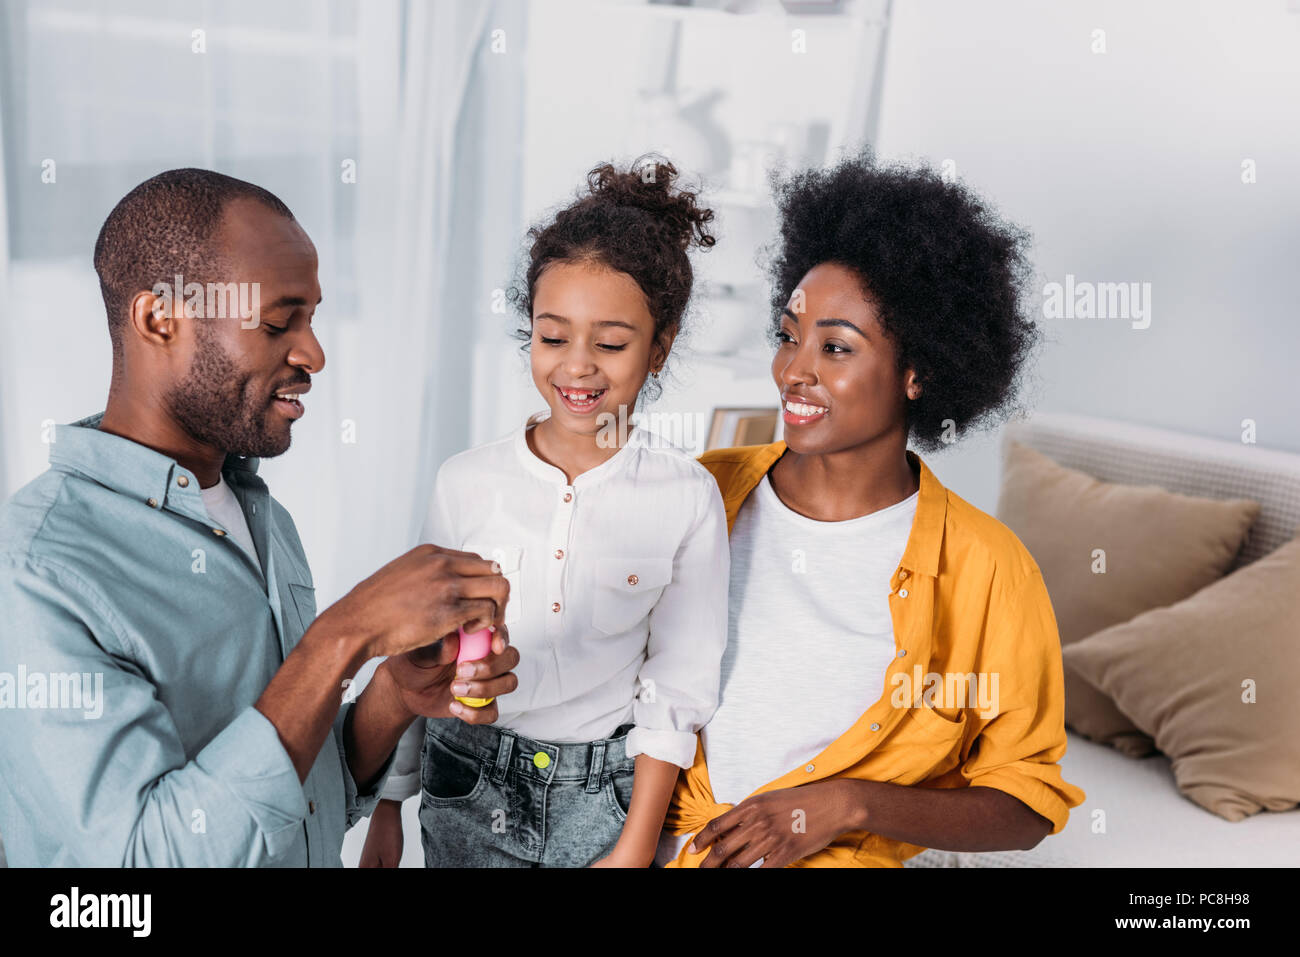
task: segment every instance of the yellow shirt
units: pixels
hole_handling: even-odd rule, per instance
[[[900,565],[891,577],[889,602],[897,653],[885,676],[884,694],[843,734],[809,762],[755,790],[754,795],[834,778],[851,778],[930,788],[989,787],[1008,792],[1051,822],[1053,835],[1064,827],[1070,810],[1087,797],[1081,789],[1064,781],[1057,763],[1066,751],[1062,662],[1057,626],[1041,573],[1027,550],[1007,527],[944,488],[915,453],[906,453],[921,477],[915,518]],[[745,499],[785,451],[784,442],[708,452],[700,459],[719,483],[730,530]],[[679,776],[664,827],[676,835],[693,834],[733,806],[714,802],[702,743],[698,743],[693,766]],[[899,866],[924,848],[860,830],[842,833],[829,846],[792,866]],[[956,677],[972,674],[996,692],[996,714],[971,702]],[[708,853],[690,854],[685,847],[669,867],[696,867]],[[963,693],[958,700],[946,695],[938,680]]]

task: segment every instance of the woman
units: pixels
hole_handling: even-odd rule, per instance
[[[785,442],[706,453],[702,460],[718,481],[727,511],[732,556],[728,642],[720,707],[701,734],[694,765],[678,779],[657,860],[670,866],[895,866],[927,847],[972,851],[1031,847],[1062,827],[1085,793],[1062,779],[1057,762],[1065,751],[1061,652],[1048,594],[1033,558],[1006,527],[945,489],[907,444],[933,451],[974,426],[994,422],[1010,407],[1037,332],[1020,310],[1027,275],[1026,234],[1005,223],[968,191],[927,170],[880,166],[866,155],[793,177],[777,188],[782,225],[773,268],[773,375],[783,406]]]

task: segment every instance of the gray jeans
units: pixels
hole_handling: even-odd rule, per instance
[[[626,755],[625,744],[630,725],[619,727],[611,738],[587,743],[559,744],[535,740],[492,726],[472,726],[455,719],[429,719],[422,755],[420,821],[426,867],[585,867],[610,852],[620,836],[632,795],[635,759]]]

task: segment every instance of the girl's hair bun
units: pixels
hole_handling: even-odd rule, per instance
[[[591,197],[596,201],[642,209],[662,219],[677,238],[680,248],[684,250],[694,244],[705,249],[714,246],[717,239],[705,228],[713,219],[713,211],[698,205],[698,192],[673,187],[679,174],[677,169],[667,158],[649,152],[634,160],[628,170],[620,170],[608,163],[598,166],[588,174],[588,186]]]

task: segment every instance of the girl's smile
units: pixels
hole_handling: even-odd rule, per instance
[[[590,388],[566,387],[555,385],[555,389],[565,409],[574,415],[585,416],[594,414],[601,406],[601,400],[608,390],[607,388],[594,389]]]

